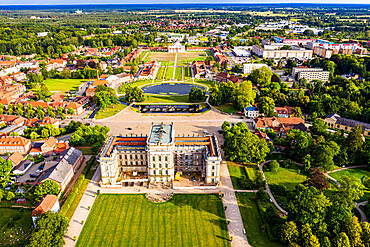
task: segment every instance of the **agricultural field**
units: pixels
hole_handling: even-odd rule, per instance
[[[247,236],[248,241],[251,246],[257,246],[282,247],[282,245],[278,243],[270,241],[267,233],[263,226],[264,224],[258,208],[257,202],[252,198],[256,195],[253,193],[238,193],[237,191],[236,195],[245,230],[246,230]]]
[[[220,198],[214,194],[205,194],[201,195],[189,194],[186,195],[182,194],[175,195],[170,201],[163,203],[155,203],[147,200],[144,195],[101,194],[96,200],[82,231],[77,243],[78,246],[152,246],[230,246],[229,237],[222,203]]]
[[[26,209],[4,208],[0,208],[0,230],[1,228],[0,235],[0,247],[6,246],[9,247],[21,247],[26,245],[26,240],[27,236],[31,233],[33,227],[32,222],[31,214],[32,210]]]
[[[62,92],[60,93],[64,94],[68,93],[71,89],[71,91],[77,91],[80,84],[85,83],[83,82],[87,80],[75,79],[48,79],[44,81],[44,82],[50,92]],[[40,88],[38,87],[34,89],[32,90],[35,91],[36,91]],[[90,81],[93,80],[92,78]]]

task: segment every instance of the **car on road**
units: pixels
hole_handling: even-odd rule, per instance
[[[129,127],[126,129],[131,130],[133,129]]]
[[[209,134],[209,132],[207,131],[203,131],[204,134]]]

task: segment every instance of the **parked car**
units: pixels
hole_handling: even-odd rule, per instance
[[[195,180],[195,177],[192,177],[192,181],[195,182],[196,178]]]
[[[217,131],[219,134],[223,134],[223,130],[219,130]]]
[[[39,176],[36,174],[30,174],[30,177],[33,178],[37,178]]]
[[[126,129],[131,130],[133,129],[129,127]]]
[[[42,173],[44,171],[40,170],[36,170],[36,173]]]

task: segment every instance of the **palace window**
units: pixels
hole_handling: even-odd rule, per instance
[[[168,157],[166,155],[165,157],[165,161],[168,161]]]
[[[161,156],[159,156],[159,161],[161,161]]]

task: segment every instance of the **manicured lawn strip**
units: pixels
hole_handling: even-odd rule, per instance
[[[244,188],[240,186],[239,180],[241,177],[246,175],[244,168],[244,166],[238,164],[230,161],[227,161],[227,163],[230,175],[232,181],[233,187],[236,190],[243,190]]]
[[[293,190],[297,184],[301,183],[306,180],[306,175],[299,173],[298,172],[298,167],[293,168],[295,169],[289,168],[280,167],[278,171],[279,172],[264,172],[266,177],[268,184],[273,185],[273,184],[278,185],[282,185],[286,186],[288,190]]]
[[[252,199],[255,195],[255,193],[241,193],[237,192],[236,195],[238,202],[239,208],[243,221],[244,227],[246,231],[248,241],[251,246],[255,246],[257,247],[261,246],[278,247],[282,247],[282,245],[278,243],[270,241],[266,232],[262,230],[263,222],[256,202]]]
[[[179,81],[182,81],[182,67],[176,67],[175,75],[175,79]]]
[[[156,78],[156,79],[161,80],[163,80],[164,73],[165,71],[165,67],[160,67],[157,73]]]
[[[126,105],[118,103],[119,104],[112,105],[110,106],[106,109],[104,111],[100,109],[95,115],[95,119],[102,119],[113,116],[127,107]]]
[[[15,247],[22,247],[26,245],[26,238],[31,232],[33,227],[31,215],[32,211],[31,209],[9,208],[0,208],[0,246]],[[14,229],[22,229],[25,235],[16,235],[16,233],[21,231],[17,231]],[[7,225],[11,218],[12,220],[13,218],[14,226],[10,227]],[[11,243],[12,240],[15,243]],[[17,216],[19,218],[17,221]],[[16,240],[19,239],[19,241]]]
[[[191,68],[187,66],[185,66],[184,69],[184,74],[185,80],[187,78],[191,78],[192,76],[191,72]]]
[[[230,246],[222,202],[216,194],[208,194],[200,195],[190,194],[185,195],[183,194],[175,195],[169,202],[158,204],[149,201],[142,195],[101,194],[96,200],[82,231],[76,246],[161,246]]]
[[[173,77],[173,75],[174,67],[167,67],[167,69],[165,79],[168,80],[172,79]]]
[[[50,92],[56,91],[60,91],[63,95],[64,94],[71,90],[75,90],[77,91],[80,84],[81,84],[85,81],[89,81],[89,80],[75,79],[48,79],[44,81],[45,84],[48,88]],[[34,89],[32,90],[35,91],[39,90],[39,87],[38,87]],[[90,78],[90,81],[95,80]]]

